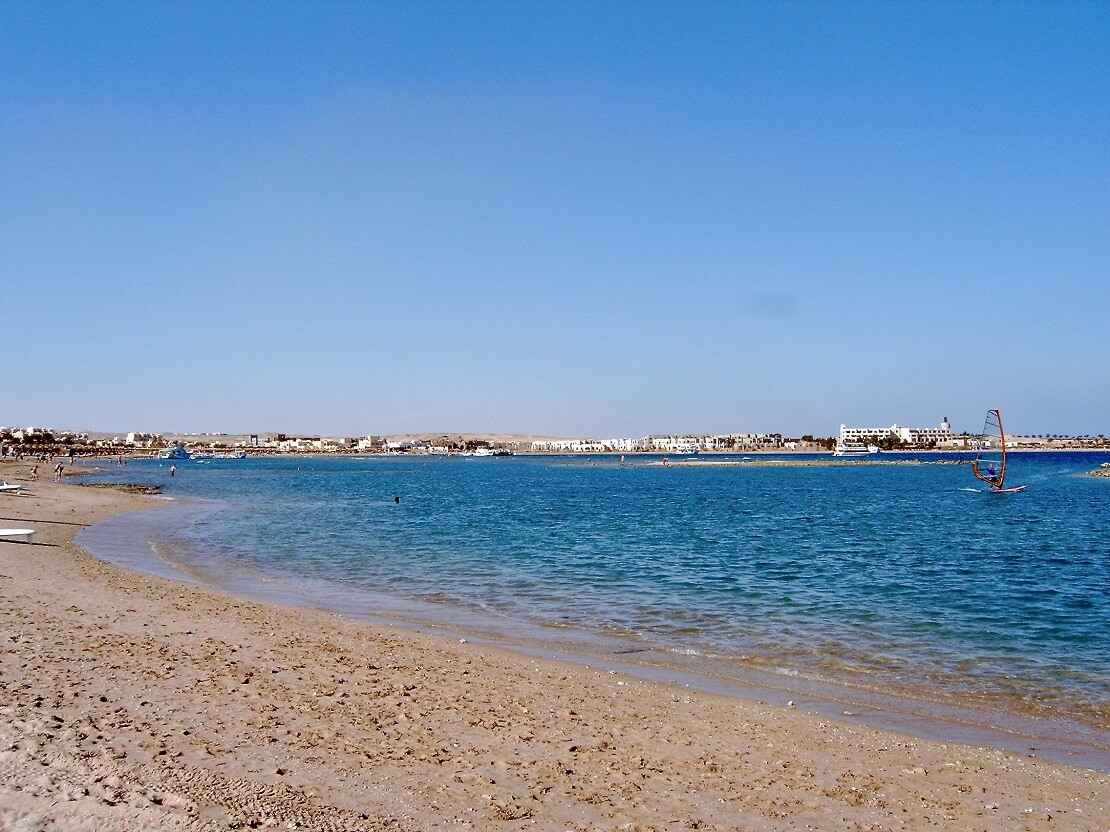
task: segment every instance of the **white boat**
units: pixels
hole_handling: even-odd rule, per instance
[[[490,457],[494,456],[494,452],[492,448],[484,446],[475,449],[473,455],[476,457]]]
[[[174,447],[166,450],[159,455],[159,458],[171,460],[184,460],[191,459],[191,454],[181,446],[174,446]]]
[[[872,445],[867,445],[860,443],[851,443],[838,440],[832,454],[837,457],[861,457],[879,453],[879,447]]]

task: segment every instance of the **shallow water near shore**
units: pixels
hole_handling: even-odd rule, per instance
[[[1055,757],[1106,769],[1110,718],[1110,482],[1082,475],[1110,458],[1108,454],[1015,454],[1009,474],[1030,488],[1021,494],[993,495],[980,491],[966,466],[934,464],[766,467],[744,466],[662,467],[656,458],[633,457],[625,467],[612,458],[276,458],[179,462],[173,479],[165,461],[137,461],[93,475],[93,479],[163,483],[172,507],[111,518],[79,534],[78,543],[106,560],[252,595],[366,618],[389,617],[468,634],[714,690],[842,708],[913,732],[929,721],[965,726],[950,738],[977,741],[979,730],[1024,737],[1019,748],[1055,748]]]

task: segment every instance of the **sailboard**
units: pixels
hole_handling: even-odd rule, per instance
[[[1008,452],[1001,414],[998,409],[988,410],[982,433],[974,441],[974,448],[978,452],[972,464],[972,471],[975,477],[988,485],[992,493],[1014,493],[1024,490],[1028,485],[1011,486],[1007,487],[1005,483]]]

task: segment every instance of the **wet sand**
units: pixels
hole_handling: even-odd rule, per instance
[[[737,698],[721,697],[446,637],[248,600],[111,566],[82,553],[70,540],[77,529],[113,512],[152,505],[148,497],[42,482],[27,484],[30,496],[0,495],[0,526],[35,528],[36,544],[0,542],[0,828],[85,830],[258,828],[341,830],[505,829],[584,830],[988,829],[1105,830],[1110,806],[1110,777],[1099,772],[1053,764],[1009,752],[927,740]],[[0,480],[24,482],[26,466],[3,463]]]

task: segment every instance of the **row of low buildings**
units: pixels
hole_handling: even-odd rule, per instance
[[[557,439],[533,441],[529,449],[535,452],[577,453],[604,453],[608,452],[631,453],[690,453],[706,451],[741,451],[783,448],[782,434],[760,433],[733,433],[713,435],[650,435],[640,438],[596,439]]]
[[[929,449],[968,450],[976,435],[965,432],[954,434],[946,416],[938,427],[912,428],[895,424],[888,427],[875,428],[871,427],[857,428],[840,425],[839,443],[849,445],[879,445],[892,441],[902,448]],[[1110,444],[1105,436],[1048,434],[1036,435],[1008,435],[1006,439],[1007,446],[1016,449],[1102,448]]]
[[[133,448],[158,449],[175,443],[195,447],[229,447],[246,450],[253,449],[264,451],[283,453],[338,452],[357,450],[378,450],[385,446],[383,437],[339,438],[312,436],[292,436],[280,433],[272,434],[252,434],[241,436],[229,437],[225,434],[197,434],[172,437],[172,441],[160,434],[128,433],[123,443]]]
[[[131,432],[123,436],[91,438],[89,434],[35,427],[11,428],[0,427],[0,455],[16,455],[27,448],[47,445],[77,447],[78,453],[117,452],[127,448],[155,451],[177,443],[195,449],[238,449],[260,453],[418,453],[442,455],[487,446],[536,453],[644,453],[675,454],[711,452],[744,452],[764,450],[821,450],[832,445],[808,436],[800,440],[785,439],[779,433],[653,434],[638,438],[594,439],[557,439],[506,441],[456,434],[417,438],[393,438],[371,435],[358,438],[338,438],[288,435],[280,433],[235,435],[219,434],[169,434]],[[946,416],[938,427],[907,427],[896,424],[885,427],[840,427],[839,442],[848,445],[880,445],[884,447],[955,449],[966,447],[969,434],[954,434]],[[1104,438],[1054,436],[1009,438],[1012,447],[1063,447],[1107,444]]]
[[[356,452],[419,452],[443,454],[460,449],[456,444],[441,444],[419,440],[391,440],[381,435],[369,435],[357,438],[288,435],[283,433],[263,434],[253,434],[230,437],[225,434],[197,434],[164,436],[160,434],[151,434],[132,432],[116,442],[130,447],[144,449],[160,449],[176,443],[191,448],[232,448],[244,450],[255,450],[261,453],[333,453]]]

